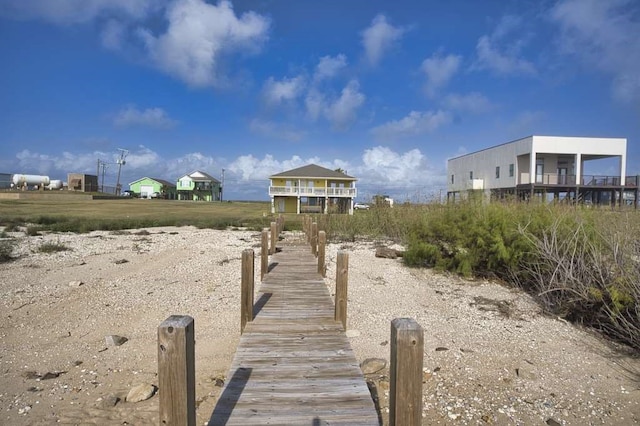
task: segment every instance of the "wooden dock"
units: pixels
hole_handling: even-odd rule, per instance
[[[380,421],[368,388],[341,323],[334,321],[334,302],[322,277],[318,272],[317,259],[312,255],[306,242],[284,244],[271,258],[270,271],[263,278],[254,308],[254,320],[246,324],[221,395],[209,422],[209,426],[228,425],[379,425]]]

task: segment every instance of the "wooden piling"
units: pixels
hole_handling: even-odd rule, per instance
[[[390,356],[390,383],[389,426],[419,426],[422,422],[422,412],[423,346],[424,339],[422,327],[412,318],[396,318],[391,323]]]
[[[348,273],[348,253],[340,250],[337,255],[336,278],[335,305],[335,312],[334,319],[342,323],[344,330],[346,330],[347,316],[347,295]]]
[[[183,425],[194,426],[196,422],[195,391],[195,382],[194,319],[189,316],[172,315],[160,324],[158,328],[158,373],[160,425]]]
[[[277,227],[276,222],[271,222],[270,226],[271,234],[271,243],[270,254],[275,254],[276,252],[276,246],[278,234],[277,231]]]
[[[317,255],[318,235],[318,226],[316,222],[313,222],[311,228],[311,253],[315,256]]]
[[[319,241],[318,246],[318,272],[323,278],[326,277],[325,257],[326,249],[326,235],[325,231],[319,231],[318,240]]]
[[[269,232],[267,229],[263,229],[261,236],[261,281],[266,274],[268,270],[268,266],[269,244]]]
[[[253,306],[254,284],[254,251],[251,249],[246,249],[242,251],[241,278],[241,332],[242,334],[247,323],[253,321]]]

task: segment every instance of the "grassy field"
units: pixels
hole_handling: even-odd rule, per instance
[[[58,231],[86,232],[99,229],[109,230],[158,226],[182,226],[191,225],[204,228],[248,227],[258,229],[268,226],[273,219],[268,202],[228,202],[218,203],[139,199],[119,199],[117,200],[80,200],[76,201],[32,200],[0,200],[0,225],[9,226],[35,225],[47,230]]]

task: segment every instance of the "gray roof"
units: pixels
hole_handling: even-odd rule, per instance
[[[269,179],[276,178],[324,178],[342,180],[355,180],[357,179],[344,173],[328,169],[314,164],[310,164],[305,166],[287,171],[272,175]]]
[[[219,180],[212,176],[202,171],[198,170],[195,170],[190,173],[186,175],[184,175],[180,178],[178,180],[182,178],[187,176],[191,178],[191,180],[197,182],[210,181],[216,183],[221,183]],[[193,177],[192,175],[196,173],[198,173],[203,175],[203,177]]]

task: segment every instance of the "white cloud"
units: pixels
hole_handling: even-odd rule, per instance
[[[289,125],[275,123],[271,121],[267,121],[258,119],[253,119],[250,124],[250,130],[255,133],[273,139],[281,139],[293,142],[300,142],[306,135],[305,131],[293,128]]]
[[[319,81],[325,79],[331,78],[337,75],[341,70],[347,66],[347,60],[345,54],[340,54],[334,57],[329,56],[325,56],[321,57],[314,74],[314,80]]]
[[[305,99],[305,105],[308,118],[314,121],[322,117],[326,118],[331,124],[333,130],[345,130],[351,126],[356,119],[358,110],[365,103],[366,97],[359,89],[359,83],[355,80],[351,80],[342,90],[340,96],[332,99],[323,94],[315,88],[310,89]]]
[[[199,152],[193,152],[167,158],[147,147],[141,145],[130,151],[122,168],[121,183],[126,187],[131,182],[145,176],[163,179],[174,182],[181,176],[194,170],[202,170],[221,180],[221,171],[225,169],[225,193],[228,199],[267,199],[268,177],[273,174],[313,163],[333,170],[339,168],[357,178],[360,197],[364,199],[378,191],[404,196],[417,188],[430,189],[443,186],[444,171],[433,167],[417,148],[404,152],[396,152],[386,147],[378,146],[364,150],[358,163],[351,163],[342,159],[322,160],[317,157],[303,157],[296,155],[280,160],[268,154],[260,158],[249,155],[240,156],[230,161],[213,157]],[[52,179],[66,180],[69,172],[96,174],[96,159],[114,163],[118,156],[117,152],[96,151],[78,154],[67,152],[47,154],[24,150],[16,154],[13,162],[16,173],[40,174],[47,175]],[[105,172],[105,185],[112,188],[115,184],[118,166],[110,163]]]
[[[370,26],[362,32],[362,40],[365,50],[365,54],[370,64],[375,66],[380,62],[384,54],[392,48],[400,40],[404,33],[405,29],[393,26],[387,22],[387,18],[383,15],[379,13],[373,20]]]
[[[325,112],[326,117],[331,122],[333,129],[344,130],[350,126],[355,120],[357,115],[357,111],[362,105],[367,97],[359,91],[359,85],[357,81],[353,80],[342,90],[340,97],[326,107]]]
[[[491,35],[484,35],[479,38],[476,47],[477,59],[470,69],[479,70],[487,70],[500,75],[520,74],[521,75],[535,75],[537,72],[535,66],[529,61],[521,57],[521,50],[526,44],[526,37],[517,38],[514,34],[520,26],[522,22],[521,18],[514,16],[508,15],[503,17],[496,27]]]
[[[253,52],[258,50],[266,38],[271,22],[265,17],[253,12],[247,12],[237,17],[229,1],[221,1],[216,5],[209,4],[202,0],[176,0],[167,10],[168,27],[165,33],[155,37],[149,29],[141,28],[138,33],[145,43],[151,58],[157,67],[195,87],[224,86],[227,78],[220,69],[220,62],[223,55],[241,52]]]
[[[25,0],[4,0],[0,8],[0,15],[21,19],[39,19],[58,24],[74,24],[85,23],[106,15],[114,15],[132,19],[140,19],[145,17],[151,12],[164,6],[169,0]]]
[[[397,153],[386,147],[379,146],[365,150],[362,156],[362,165],[358,169],[361,174],[366,174],[371,180],[386,182],[402,182],[409,183],[414,182],[421,171],[425,169],[425,164],[426,158],[417,148],[404,153]]]
[[[305,101],[305,105],[308,117],[313,121],[317,120],[321,115],[325,106],[326,101],[324,96],[316,89],[312,88],[307,94]]]
[[[174,127],[177,123],[175,120],[171,119],[165,111],[161,108],[150,108],[143,110],[139,110],[134,106],[130,105],[119,111],[115,116],[113,122],[117,127],[144,126],[166,129]]]
[[[443,101],[444,105],[451,110],[460,111],[465,111],[475,113],[483,113],[492,109],[493,107],[492,103],[483,94],[476,92],[472,92],[464,95],[452,93],[446,96]]]
[[[425,72],[427,78],[426,89],[428,96],[434,96],[438,90],[447,85],[453,76],[458,70],[462,60],[461,56],[452,54],[445,56],[439,53],[435,53],[429,58],[425,59],[422,63],[421,69]]]
[[[578,58],[589,67],[594,67],[612,77],[612,90],[614,98],[624,101],[640,101],[640,30],[640,8],[637,2],[629,0],[612,0],[608,1],[590,0],[561,0],[551,9],[550,17],[560,28],[559,44],[563,52]]]
[[[377,139],[392,140],[409,136],[415,136],[434,131],[444,125],[449,124],[452,120],[450,112],[438,110],[439,111],[429,111],[423,112],[415,111],[411,111],[409,115],[399,120],[394,120],[371,129],[373,134]]]
[[[123,44],[125,35],[127,30],[125,25],[121,21],[110,19],[105,25],[102,31],[101,36],[102,43],[105,48],[112,50],[120,50]]]
[[[275,105],[285,102],[294,100],[303,93],[305,86],[305,82],[303,76],[299,76],[291,78],[287,78],[277,81],[272,77],[269,78],[264,85],[263,90],[263,96],[268,104]]]

